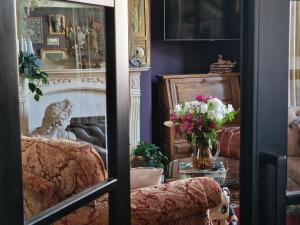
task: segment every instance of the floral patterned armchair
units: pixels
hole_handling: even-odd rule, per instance
[[[25,218],[29,218],[34,215],[67,198],[105,179],[105,172],[103,162],[91,145],[67,140],[40,140],[32,138],[22,137],[22,157],[24,188],[24,210]],[[220,187],[216,182],[208,178],[195,178],[193,179],[182,180],[145,188],[137,189],[131,191],[131,225],[157,225],[161,224],[166,225],[194,225],[211,224],[207,210],[220,204],[222,200]],[[108,224],[108,197],[105,195],[72,213],[56,222],[55,225],[104,225]]]

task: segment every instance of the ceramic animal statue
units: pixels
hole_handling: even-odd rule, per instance
[[[213,223],[213,225],[237,225],[238,221],[238,220],[234,213],[233,209],[230,204],[230,192],[228,188],[222,188],[222,203],[218,206],[209,210],[209,216]],[[226,221],[229,219],[230,222]]]
[[[232,62],[229,60],[225,60],[224,61],[223,56],[224,55],[220,54],[218,55],[218,59],[216,63],[212,63],[214,64],[218,64],[231,65],[235,65],[236,63],[236,61]]]
[[[40,137],[52,139],[65,139],[76,140],[76,138],[75,134],[69,131],[66,131],[66,128],[70,123],[72,112],[72,103],[67,99],[64,100],[60,102],[55,102],[51,104],[46,108],[44,116],[42,123],[42,126],[37,128],[32,132],[31,136],[36,137]]]

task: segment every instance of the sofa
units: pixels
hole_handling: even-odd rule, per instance
[[[105,122],[103,121],[104,122],[90,123],[81,124],[77,123],[72,123],[65,129],[75,134],[76,138],[79,141],[83,141],[92,144],[94,148],[99,154],[104,162],[106,163],[107,156],[106,143],[105,126]]]
[[[299,191],[300,189],[300,166],[299,168],[300,162],[300,111],[300,107],[290,107],[288,110],[288,136],[287,169],[287,190],[290,191]]]
[[[45,140],[26,137],[22,137],[21,141],[24,195],[24,216],[27,219],[65,199],[99,182],[103,181],[106,177],[105,168],[102,160],[100,156],[90,144],[61,139],[59,140]],[[138,225],[146,224],[151,225],[207,225],[211,224],[208,214],[208,209],[218,206],[222,202],[221,190],[218,184],[213,180],[209,178],[194,178],[192,179],[182,180],[149,187],[131,190],[131,225]],[[54,223],[56,225],[104,225],[108,224],[108,196],[104,195]]]

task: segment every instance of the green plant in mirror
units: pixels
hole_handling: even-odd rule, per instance
[[[43,91],[39,88],[43,85],[47,85],[49,84],[48,75],[47,73],[40,70],[40,69],[42,65],[40,60],[38,56],[32,53],[29,53],[20,51],[18,59],[19,63],[19,70],[20,74],[24,75],[25,78],[28,79],[28,87],[30,91],[34,94],[34,100],[38,102],[43,95]]]
[[[144,142],[140,142],[132,151],[132,155],[136,157],[142,157],[145,162],[146,166],[159,168],[163,168],[167,165],[168,161],[168,157],[164,155],[163,154],[160,150],[159,152],[159,147],[153,144],[149,144]]]

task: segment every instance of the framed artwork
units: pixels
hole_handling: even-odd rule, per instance
[[[49,31],[50,35],[64,35],[65,33],[65,16],[60,14],[55,14],[57,15],[49,15]]]
[[[59,46],[59,37],[47,37],[47,45],[50,46]]]
[[[43,35],[42,22],[42,18],[40,17],[25,17],[23,21],[23,34],[25,37],[29,37],[33,44],[42,44],[43,42]]]
[[[60,49],[45,48],[41,49],[41,59],[44,60],[56,62],[66,60],[67,58],[67,53],[65,49]]]

